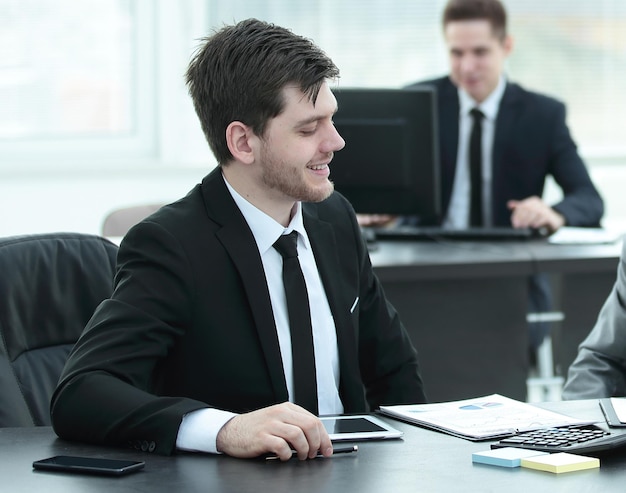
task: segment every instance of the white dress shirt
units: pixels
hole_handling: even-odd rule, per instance
[[[488,226],[493,225],[492,210],[492,192],[491,188],[492,178],[492,159],[496,120],[500,103],[506,86],[505,77],[501,76],[498,84],[494,91],[480,104],[473,100],[465,90],[458,88],[460,106],[459,119],[459,136],[456,169],[451,198],[446,217],[443,223],[445,227],[456,229],[466,229],[469,225],[470,201],[469,143],[473,120],[470,111],[474,108],[480,109],[484,116],[482,120],[482,195],[483,225]]]
[[[297,203],[295,212],[289,226],[285,228],[269,216],[255,207],[234,190],[224,177],[228,189],[247,222],[252,232],[258,247],[265,273],[276,326],[286,382],[290,401],[294,401],[291,342],[285,293],[282,277],[282,257],[272,246],[280,235],[290,233],[293,229],[298,232],[298,255],[308,291],[314,342],[319,411],[319,415],[330,414],[340,414],[344,411],[339,395],[339,358],[334,321],[313,254],[308,236],[303,224],[301,203]],[[236,414],[208,407],[185,415],[180,426],[176,444],[178,449],[192,451],[217,452],[216,437],[222,426]]]

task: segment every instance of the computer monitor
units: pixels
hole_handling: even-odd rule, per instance
[[[357,213],[374,213],[417,216],[419,224],[430,225],[439,224],[441,219],[440,180],[435,88],[425,87],[417,89],[338,88],[332,90],[338,102],[338,110],[333,119],[337,130],[346,142],[345,148],[335,153],[331,166],[330,179],[335,183],[335,188],[349,200]]]

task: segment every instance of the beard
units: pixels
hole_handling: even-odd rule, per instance
[[[319,202],[328,198],[334,192],[334,184],[328,179],[322,181],[316,185],[307,180],[306,172],[305,168],[291,165],[274,155],[267,146],[264,146],[262,157],[263,166],[262,179],[263,183],[271,189],[297,201],[306,202]]]

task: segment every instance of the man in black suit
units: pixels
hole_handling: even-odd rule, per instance
[[[444,10],[442,23],[449,56],[450,76],[422,83],[437,87],[441,164],[441,183],[445,226],[455,228],[480,225],[543,228],[553,232],[564,226],[598,226],[603,213],[603,202],[592,182],[566,125],[564,104],[547,96],[528,91],[504,78],[504,64],[513,48],[513,40],[507,31],[506,12],[500,0],[450,0]],[[471,224],[472,182],[470,178],[470,144],[473,121],[471,113],[475,108],[482,113],[481,127],[480,214],[477,224]],[[529,278],[529,306],[531,311],[544,312],[551,310],[550,286],[544,274]],[[558,203],[550,206],[542,198],[545,180],[550,174],[563,191],[563,199]],[[541,321],[530,325],[529,342],[532,356],[549,330],[549,325]]]
[[[470,226],[511,226],[517,228],[544,228],[552,233],[563,226],[599,226],[604,210],[603,201],[592,182],[567,128],[564,103],[550,97],[529,91],[507,80],[504,74],[504,64],[513,48],[513,40],[507,31],[506,11],[500,0],[450,0],[444,9],[442,25],[449,56],[450,75],[442,78],[419,82],[408,87],[430,85],[437,89],[443,223],[446,228],[465,229]],[[471,221],[473,189],[470,166],[470,144],[473,122],[472,109],[481,110],[481,167],[478,182],[480,208],[477,221]],[[531,311],[545,312],[551,309],[550,289],[546,276],[538,275],[530,278],[529,297]],[[546,178],[550,174],[563,191],[563,199],[556,204],[548,205],[542,198]],[[530,338],[531,356],[550,328],[544,322],[531,325]],[[395,219],[389,216],[360,216],[359,221],[363,226],[384,224]],[[402,218],[402,222],[415,223],[419,218]]]
[[[277,26],[251,19],[222,29],[205,40],[187,70],[187,81],[204,133],[220,165],[182,199],[163,208],[130,230],[120,245],[114,294],[99,306],[70,355],[50,405],[54,430],[63,438],[107,444],[124,444],[169,455],[176,450],[219,452],[243,458],[273,452],[286,461],[295,449],[300,459],[332,455],[332,444],[316,414],[294,403],[294,373],[297,366],[290,343],[291,323],[281,274],[283,259],[273,245],[279,237],[297,231],[297,252],[308,291],[313,339],[318,413],[323,414],[361,413],[383,404],[425,402],[416,354],[394,308],[388,303],[374,272],[352,208],[329,181],[329,163],[345,143],[331,122],[337,104],[327,82],[338,76],[338,69],[328,57],[311,42]]]
[[[480,179],[482,214],[478,225],[547,228],[551,233],[563,226],[598,226],[603,213],[603,201],[594,186],[566,126],[564,104],[548,96],[528,91],[506,79],[503,66],[513,47],[513,40],[507,31],[506,12],[500,0],[450,0],[444,9],[442,25],[448,51],[450,71],[449,76],[413,84],[407,87],[433,85],[437,90],[441,169],[441,191],[444,226],[461,230],[473,225],[470,220],[471,188],[469,155],[472,124],[471,111],[475,108],[482,112],[482,167]],[[563,191],[563,200],[551,206],[541,199],[547,175],[552,175]],[[359,216],[361,225],[380,224],[395,219],[389,216]]]
[[[441,178],[444,224],[456,228],[468,227],[469,223],[471,181],[469,177],[469,142],[472,124],[471,111],[475,108],[482,112],[482,225],[545,228],[554,232],[563,225],[578,226],[598,226],[603,213],[603,201],[594,186],[566,126],[564,104],[552,98],[526,90],[504,78],[504,62],[513,49],[513,41],[506,28],[506,12],[499,0],[450,0],[446,6],[443,16],[443,28],[449,56],[450,76],[418,84],[431,84],[437,89],[441,163]],[[550,206],[541,199],[547,175],[552,176],[563,190],[563,200]]]

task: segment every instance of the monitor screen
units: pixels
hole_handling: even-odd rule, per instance
[[[441,214],[439,163],[435,88],[426,87],[415,89],[338,88],[333,91],[338,103],[338,111],[333,118],[336,128],[346,143],[344,149],[336,152],[332,162],[330,179],[334,182],[336,190],[343,194],[352,204],[357,213],[374,213],[417,216],[419,224],[439,224]]]

